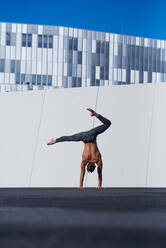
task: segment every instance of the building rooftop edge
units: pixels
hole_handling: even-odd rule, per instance
[[[127,34],[115,33],[104,31],[90,29],[82,28],[67,26],[59,25],[61,26],[57,25],[55,25],[49,24],[51,25],[45,24],[41,24],[25,23],[9,22],[4,22],[0,21],[0,25],[2,23],[17,24],[33,25],[42,26],[53,26],[57,27],[70,28],[82,30],[90,31],[94,32],[92,31],[96,32],[105,33],[119,35],[127,36],[132,37],[130,36],[135,37],[147,39],[149,39],[161,41],[166,41],[166,40],[162,39],[153,38],[151,37],[147,37],[132,35]]]

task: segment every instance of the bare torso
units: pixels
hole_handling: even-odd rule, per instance
[[[100,161],[101,159],[101,155],[96,142],[87,142],[89,143],[85,143],[84,150],[82,156],[82,161],[84,161],[86,163],[90,162],[92,163],[96,163]]]

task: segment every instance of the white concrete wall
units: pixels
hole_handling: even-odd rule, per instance
[[[78,132],[85,131],[93,127],[93,118],[86,109],[88,107],[95,108],[97,102],[96,112],[100,113],[111,120],[112,124],[110,128],[98,136],[98,145],[103,157],[103,186],[108,187],[151,187],[166,186],[166,182],[165,178],[166,172],[166,158],[165,154],[166,140],[166,119],[165,114],[166,100],[165,96],[166,92],[166,84],[157,83],[159,84],[149,84],[100,87],[98,93],[98,87],[59,89],[46,91],[5,93],[0,93],[0,113],[1,117],[0,126],[0,149],[1,153],[0,160],[0,187],[25,187],[29,186],[38,187],[77,187],[79,184],[79,180],[81,157],[84,145],[83,142],[68,142],[58,143],[52,146],[45,145],[51,137],[56,138],[65,135],[70,135]],[[97,186],[97,173],[88,174],[86,180],[86,186],[91,187]],[[96,118],[94,127],[101,124]]]
[[[147,182],[148,186],[153,187],[166,187],[166,85],[161,83],[162,84],[157,84],[154,97],[154,111],[152,125],[152,133],[150,145],[150,154],[149,159],[148,174],[148,178]]]
[[[0,96],[0,154],[0,185],[5,187],[10,186],[27,186],[28,184],[29,176],[31,168],[33,154],[35,147],[35,143],[39,122],[41,105],[42,101],[43,92],[38,93],[38,92],[22,92],[17,93],[1,93]]]

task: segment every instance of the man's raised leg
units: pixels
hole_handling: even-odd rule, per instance
[[[89,135],[95,135],[95,136],[103,132],[107,129],[108,129],[111,124],[111,121],[107,119],[103,116],[99,114],[98,114],[93,110],[89,108],[87,110],[91,112],[91,116],[95,116],[104,124],[99,126],[98,126],[92,129],[87,132]]]
[[[49,143],[47,143],[47,145],[51,145],[59,142],[72,141],[76,141],[74,142],[81,141],[82,141],[83,135],[84,132],[80,132],[82,133],[78,133],[70,136],[63,136],[59,138],[55,139],[51,139]]]

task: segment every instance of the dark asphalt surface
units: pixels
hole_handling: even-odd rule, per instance
[[[50,248],[55,247],[80,248],[103,248],[107,247],[122,248],[145,248],[154,248],[166,247],[166,189],[124,189],[119,188],[96,190],[98,189],[83,189],[85,190],[73,189],[37,188],[21,189],[0,189],[0,248],[27,248],[31,247],[38,248]]]

